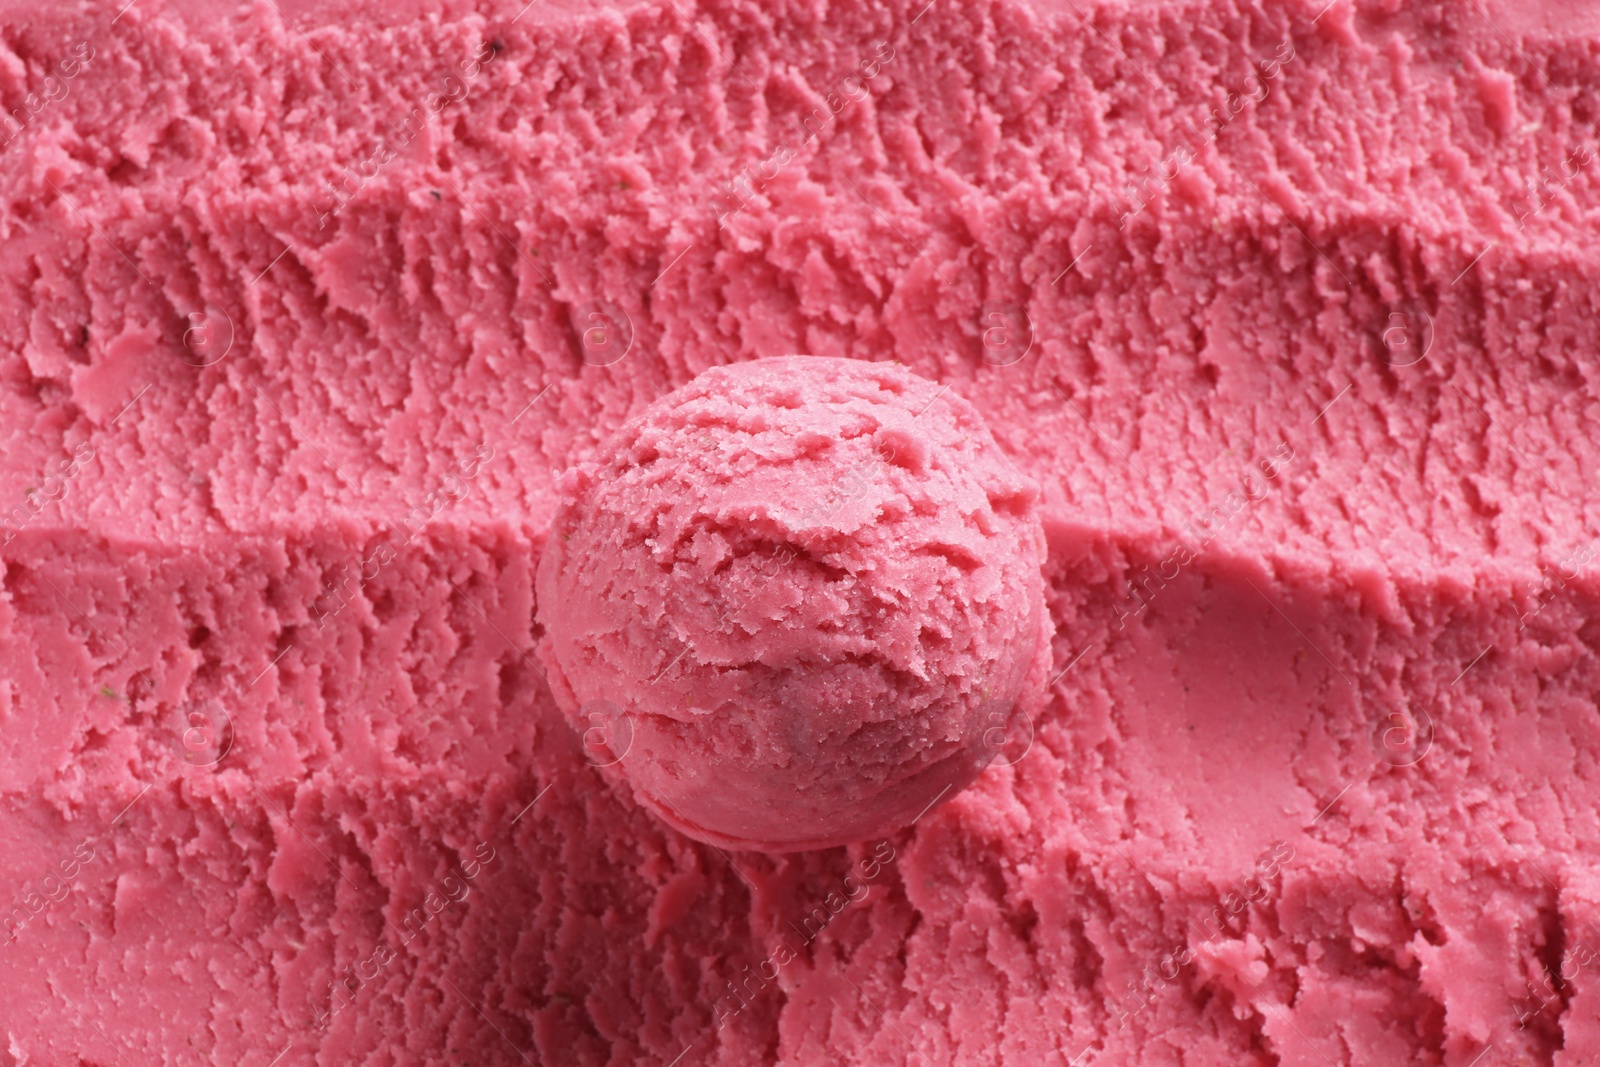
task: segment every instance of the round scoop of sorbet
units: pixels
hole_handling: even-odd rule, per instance
[[[632,419],[590,460],[562,476],[563,497],[536,576],[543,658],[557,703],[583,734],[592,760],[666,822],[691,836],[726,847],[778,852],[831,846],[891,833],[971,782],[994,756],[1019,702],[1041,694],[1050,654],[1040,564],[1045,550],[1035,487],[1013,467],[969,402],[898,365],[792,355],[709,369]]]

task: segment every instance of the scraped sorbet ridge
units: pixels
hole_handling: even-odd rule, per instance
[[[711,368],[628,422],[592,462],[569,474],[540,566],[538,590],[551,692],[581,731],[609,744],[603,758],[661,818],[695,837],[732,847],[782,851],[827,847],[896,831],[971,780],[995,756],[1030,672],[1037,691],[1049,665],[1049,626],[1041,602],[1044,537],[1035,508],[1038,492],[1000,452],[977,412],[958,396],[896,365],[792,355]]]
[[[1578,0],[881,0],[427,1],[0,3],[0,1032],[0,1067],[148,1065],[918,1067],[1588,1067],[1600,1061],[1600,369],[1599,19]],[[601,462],[616,431],[707,369],[793,351],[905,367],[971,405],[1038,499],[1052,668],[1025,756],[998,760],[907,828],[837,848],[776,854],[714,847],[677,832],[608,779],[576,736],[539,658],[552,605],[535,593],[565,470]]]

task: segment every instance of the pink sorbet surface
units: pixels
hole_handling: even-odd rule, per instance
[[[850,0],[397,0],[0,3],[0,921],[0,1067],[403,1065],[1105,1067],[1587,1067],[1600,1059],[1600,450],[1600,12],[1590,0]],[[903,365],[972,405],[1039,498],[1052,668],[1027,747],[906,828],[841,848],[774,855],[715,847],[672,829],[594,766],[543,675],[536,575],[567,471],[653,402],[710,368],[791,352]]]
[[[1030,671],[1034,690],[1043,689],[1052,633],[1042,605],[1043,534],[1036,511],[1037,489],[1016,472],[968,402],[897,365],[790,355],[712,368],[630,420],[594,460],[562,482],[569,500],[557,511],[539,568],[537,590],[551,692],[579,729],[611,743],[597,761],[631,783],[640,799],[674,827],[727,847],[785,851],[835,846],[899,830],[971,780],[998,754]]]

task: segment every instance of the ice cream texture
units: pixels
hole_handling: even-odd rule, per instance
[[[842,845],[900,830],[972,780],[996,756],[1031,677],[1030,706],[1046,680],[1052,628],[1043,609],[1044,536],[1036,508],[1038,491],[999,450],[977,411],[957,395],[895,364],[789,355],[711,368],[630,420],[593,460],[568,475],[540,564],[537,591],[551,693],[600,751],[595,760],[632,785],[641,801],[691,836],[733,848],[790,851]]]
[[[1584,2],[962,0],[760,4],[747,0],[136,3],[0,4],[0,892],[0,1065],[903,1065],[1579,1067],[1600,1060],[1600,676],[1597,113],[1600,21]],[[976,409],[1012,465],[1038,487],[1053,665],[1025,756],[1001,762],[907,828],[839,848],[778,854],[713,846],[677,832],[592,763],[543,673],[537,574],[562,497],[556,481],[657,400],[710,368],[791,352],[901,364]]]

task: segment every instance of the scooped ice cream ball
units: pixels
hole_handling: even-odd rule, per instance
[[[955,393],[894,364],[791,355],[712,368],[632,418],[593,458],[562,475],[563,494],[536,578],[541,650],[555,698],[583,736],[586,755],[666,822],[687,834],[725,847],[780,852],[832,846],[896,831],[971,782],[993,757],[1017,706],[1041,694],[1051,655],[1040,565],[1045,551],[1035,488],[1000,451],[976,410]]]

